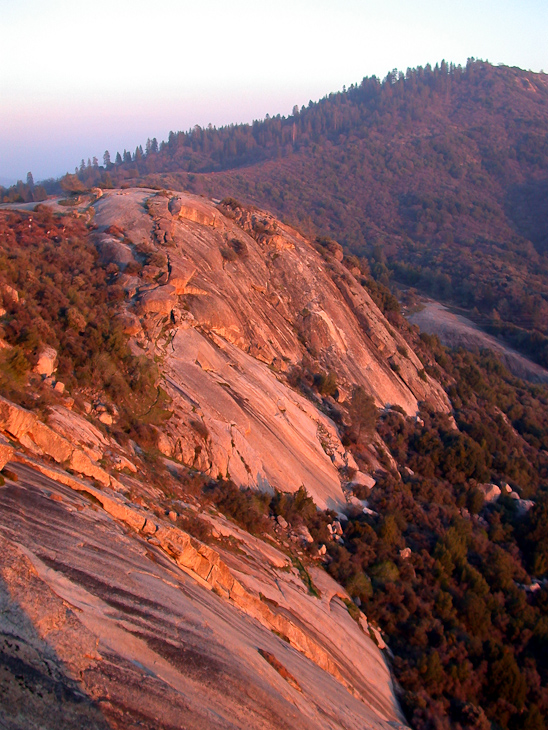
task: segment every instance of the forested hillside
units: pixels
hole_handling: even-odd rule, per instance
[[[131,153],[105,154],[104,166],[83,159],[77,175],[64,180],[66,189],[127,183],[179,187],[220,198],[231,195],[272,210],[308,233],[334,236],[352,253],[369,258],[374,275],[386,283],[391,276],[438,298],[474,310],[475,319],[543,364],[548,364],[548,293],[546,253],[548,249],[548,76],[471,60],[465,67],[444,64],[389,74],[382,82],[374,77],[298,110],[291,117],[273,117],[250,124],[173,133],[160,145],[154,138]],[[10,194],[25,196],[24,184]]]

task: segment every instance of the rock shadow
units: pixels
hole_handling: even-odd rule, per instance
[[[548,178],[536,180],[530,180],[524,183],[510,186],[507,190],[504,206],[506,215],[512,222],[517,233],[532,242],[537,252],[542,255],[548,253]]]
[[[42,730],[46,728],[58,728],[62,730],[112,730],[97,704],[84,693],[79,683],[70,677],[68,671],[51,646],[41,638],[32,622],[20,605],[12,598],[6,582],[0,576],[0,727],[4,730]]]

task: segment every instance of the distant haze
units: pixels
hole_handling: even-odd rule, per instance
[[[489,0],[448,4],[434,0],[412,3],[401,0],[381,4],[376,0],[282,0],[259,3],[248,0],[189,2],[185,0],[165,0],[154,6],[143,0],[95,0],[92,4],[63,0],[0,0],[0,179],[24,179],[30,169],[36,180],[73,171],[82,158],[97,156],[101,164],[105,148],[113,154],[145,143],[148,137],[167,138],[168,133],[210,123],[219,126],[279,114],[288,115],[296,103],[299,107],[372,74],[384,77],[388,71],[442,61],[464,63],[472,56],[536,71],[548,68],[548,4],[543,0]]]

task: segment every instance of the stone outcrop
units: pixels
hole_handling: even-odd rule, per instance
[[[92,478],[104,485],[109,486],[116,481],[103,469],[95,464],[84,451],[40,421],[36,415],[12,403],[4,398],[0,397],[0,430],[17,440],[24,447],[36,455],[49,457],[59,464],[67,463],[70,468],[79,473]]]
[[[217,206],[202,198],[181,193],[140,190],[110,191],[94,204],[99,231],[118,230],[142,252],[152,256],[139,275],[122,277],[127,294],[126,332],[135,331],[132,352],[146,353],[160,362],[165,387],[172,399],[173,417],[162,427],[157,446],[162,453],[215,477],[230,478],[239,485],[295,491],[303,484],[320,506],[344,511],[346,501],[340,485],[346,469],[357,467],[342,445],[335,424],[312,402],[291,388],[288,375],[307,358],[320,373],[334,372],[339,386],[339,403],[359,385],[372,395],[378,406],[397,405],[414,415],[421,400],[440,410],[449,411],[449,404],[442,388],[425,374],[421,363],[398,333],[394,332],[363,286],[343,264],[342,248],[333,242],[322,255],[296,231],[278,222],[269,214],[231,204]]]
[[[270,605],[252,590],[248,589],[233,573],[216,550],[194,538],[179,528],[161,523],[149,513],[86,483],[70,477],[56,469],[36,462],[28,462],[23,456],[18,459],[30,465],[52,480],[61,482],[72,489],[93,497],[111,517],[121,522],[159,547],[186,573],[204,587],[213,591],[270,630],[284,637],[291,646],[333,677],[357,699],[362,699],[360,690],[348,680],[347,674],[330,653],[310,632],[273,607],[278,602],[272,601]],[[242,530],[237,533],[241,538]],[[248,540],[255,540],[247,535]]]
[[[56,369],[57,363],[57,352],[53,347],[45,346],[38,352],[38,360],[34,368],[34,372],[45,377],[48,377],[52,375]]]
[[[379,730],[403,725],[385,662],[369,635],[366,622],[360,625],[351,618],[342,601],[349,598],[325,573],[312,572],[321,597],[311,596],[283,553],[212,514],[219,531],[231,533],[239,549],[222,554],[152,514],[49,465],[29,462],[13,465],[19,479],[0,489],[0,633],[10,637],[3,645],[2,702],[0,721],[14,727],[57,726],[73,730],[82,727],[128,730],[137,726],[219,730],[230,726],[250,730],[320,730],[328,726]]]
[[[14,450],[7,440],[1,437],[0,438],[0,470],[4,468],[9,461],[13,458]]]

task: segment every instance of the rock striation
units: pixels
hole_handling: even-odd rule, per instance
[[[78,473],[92,478],[104,486],[112,486],[116,484],[116,480],[93,461],[85,450],[74,445],[74,442],[61,435],[55,430],[44,424],[37,415],[0,397],[0,430],[17,441],[24,447],[36,455],[49,457],[59,464],[65,464],[71,469]],[[91,431],[91,425],[84,421],[87,432]],[[6,453],[6,462],[11,457],[12,451]],[[1,446],[4,451],[9,447]],[[70,415],[76,420],[78,416]]]
[[[239,485],[295,491],[303,484],[321,508],[343,509],[346,502],[341,486],[341,470],[355,466],[340,440],[336,425],[322,412],[321,403],[303,397],[290,385],[290,373],[305,360],[314,362],[319,372],[335,373],[341,398],[359,385],[374,397],[377,406],[398,405],[411,415],[423,400],[440,410],[449,411],[449,403],[440,385],[425,375],[421,362],[392,328],[354,275],[343,265],[340,251],[322,256],[302,235],[263,212],[247,209],[232,202],[220,205],[183,193],[140,189],[107,192],[94,203],[97,247],[102,251],[116,230],[123,248],[113,260],[122,272],[128,267],[128,251],[133,257],[132,275],[122,274],[127,297],[122,314],[127,333],[132,335],[132,351],[159,359],[166,389],[172,398],[173,417],[162,429],[157,445],[164,454],[214,477],[230,478]],[[114,256],[118,248],[109,245],[107,250]]]
[[[239,544],[236,552],[220,543],[218,549],[204,544],[181,529],[111,492],[107,492],[42,461],[20,456],[21,463],[13,465],[19,479],[0,488],[0,636],[3,671],[3,692],[9,700],[0,707],[0,720],[12,728],[39,728],[46,722],[69,728],[159,728],[184,727],[193,730],[230,727],[272,729],[301,727],[387,730],[404,726],[384,660],[370,635],[364,618],[359,625],[349,616],[343,601],[349,598],[322,570],[312,574],[321,594],[312,597],[283,553],[216,516],[208,515],[220,532]]]
[[[0,490],[0,644],[3,692],[7,700],[0,708],[0,723],[15,730],[55,725],[70,728],[209,728],[376,730],[405,727],[384,657],[382,636],[351,603],[350,596],[319,567],[324,544],[315,559],[305,557],[304,546],[314,542],[310,531],[278,518],[271,542],[252,536],[185,491],[189,468],[262,490],[296,491],[304,485],[319,507],[336,509],[340,518],[329,525],[330,539],[342,541],[344,512],[366,510],[368,504],[347,491],[374,488],[376,479],[360,470],[330,415],[359,385],[381,406],[398,406],[411,415],[421,400],[444,412],[450,407],[439,385],[426,376],[418,359],[383,317],[332,241],[322,254],[300,234],[265,213],[227,201],[221,205],[179,192],[127,189],[94,196],[93,239],[101,261],[118,280],[121,302],[112,313],[130,339],[131,352],[157,362],[160,386],[171,396],[170,419],[148,430],[169,469],[146,467],[146,459],[160,456],[145,453],[122,433],[121,412],[101,393],[87,391],[57,400],[45,415],[31,412],[0,397],[0,467],[11,464]],[[318,372],[336,377],[338,402],[296,390],[294,376],[305,361]],[[38,373],[53,383],[57,352],[38,352]]]

